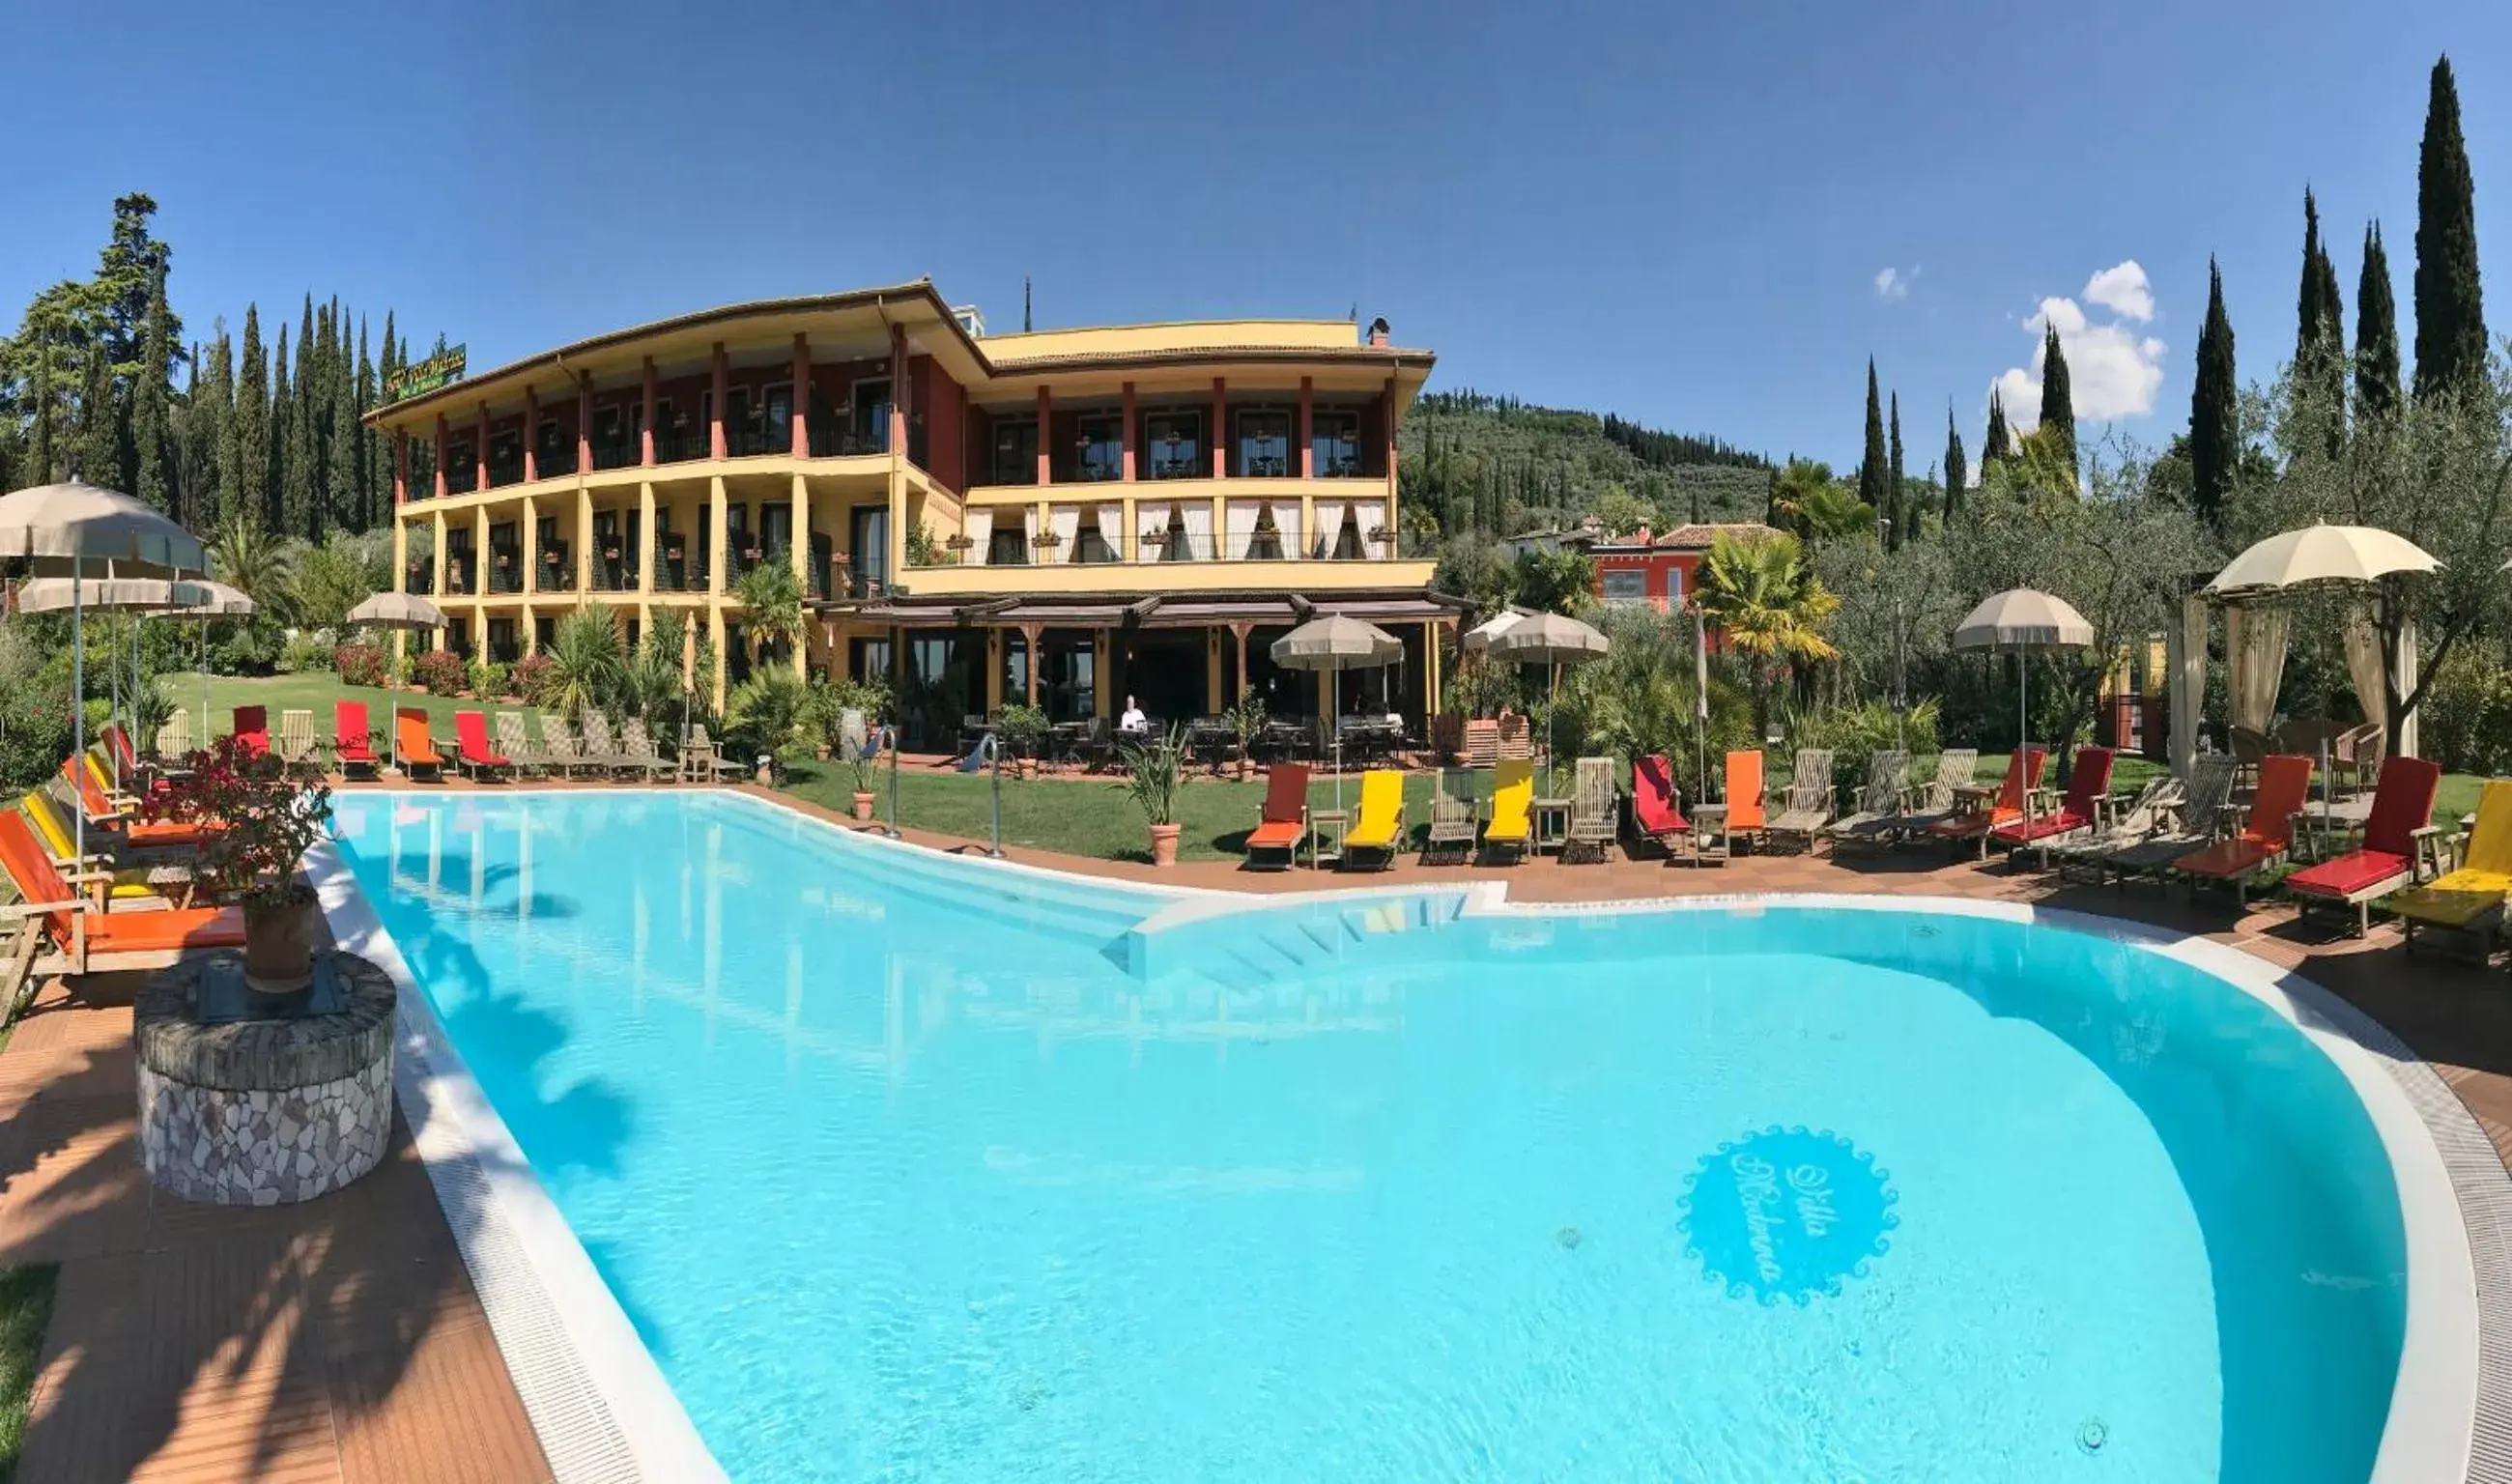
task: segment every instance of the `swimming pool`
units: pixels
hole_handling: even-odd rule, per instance
[[[872,843],[732,794],[342,796],[341,852],[451,1040],[721,1464],[736,1479],[2363,1479],[2375,1466],[2409,1329],[2410,1242],[2390,1147],[2345,1073],[2271,1005],[2144,944],[1980,917],[1839,906],[1713,911],[1472,913],[1461,893],[1270,904],[1246,912]]]

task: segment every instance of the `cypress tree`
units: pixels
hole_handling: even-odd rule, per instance
[[[354,408],[355,369],[346,317],[335,310],[333,317],[333,339],[329,357],[331,376],[326,391],[330,432],[328,490],[329,498],[323,513],[326,527],[364,528],[359,512],[358,456],[359,430]]]
[[[211,352],[210,395],[215,422],[215,501],[204,498],[195,502],[194,519],[205,527],[234,507],[244,488],[243,469],[236,414],[236,379],[232,344],[221,323]]]
[[[2335,266],[2320,237],[2315,201],[2308,187],[2305,194],[2306,232],[2297,307],[2298,315],[2295,369],[2296,379],[2317,405],[2317,414],[2328,422],[2325,439],[2330,455],[2336,456],[2343,449],[2345,423],[2345,355],[2342,308]]]
[[[31,392],[33,410],[30,455],[31,469],[30,485],[49,483],[58,478],[59,457],[55,438],[55,421],[57,399],[53,376],[54,367],[52,342],[47,336],[40,344]]]
[[[2192,502],[2195,512],[2212,526],[2219,526],[2231,492],[2239,447],[2234,337],[2224,307],[2219,270],[2211,257],[2209,302],[2199,341],[2193,388],[2189,443],[2192,477]]]
[[[2355,399],[2360,416],[2385,415],[2396,410],[2400,399],[2401,366],[2392,285],[2378,221],[2368,224],[2358,290],[2358,318],[2356,335]]]
[[[1879,515],[1888,515],[1888,454],[1881,401],[1874,363],[1870,356],[1865,402],[1864,453],[1859,480],[1859,497]]]
[[[168,435],[168,393],[166,369],[171,358],[169,312],[166,294],[166,270],[161,257],[152,278],[134,396],[133,424],[137,467],[134,493],[160,511],[173,510],[173,492],[166,466]]]
[[[2054,324],[2045,329],[2043,381],[2040,427],[2049,431],[2062,455],[2071,479],[2076,477],[2079,466],[2075,420],[2072,405],[2069,371],[2056,328]]]
[[[1966,491],[1968,469],[1966,452],[1955,423],[1951,405],[1948,401],[1947,443],[1943,463],[1944,487],[1943,516],[1948,531],[1959,513],[1961,499]]]
[[[76,443],[79,476],[91,484],[108,486],[118,485],[121,445],[111,362],[100,338],[91,343],[85,357],[86,372],[78,409]]]
[[[319,538],[317,516],[321,484],[324,475],[318,430],[320,414],[319,388],[312,378],[313,364],[320,351],[316,344],[298,340],[287,427],[288,443],[288,469],[282,491],[286,533]]]
[[[358,325],[356,366],[350,411],[358,431],[356,484],[358,491],[356,525],[359,529],[373,528],[382,504],[380,442],[376,431],[365,423],[365,414],[373,407],[375,395],[375,367],[371,359],[366,320],[362,314]]]
[[[268,477],[271,461],[269,433],[270,386],[255,304],[249,303],[244,329],[231,422],[236,449],[235,481],[222,494],[222,518],[262,520],[268,508]]]
[[[284,534],[290,530],[287,490],[292,475],[294,396],[290,373],[289,329],[283,321],[276,349],[266,437],[268,461],[262,518],[267,528]]]
[[[2003,411],[2001,392],[1993,387],[1989,416],[1983,444],[1983,472],[2013,457],[2012,434]]]
[[[2414,390],[2420,398],[2444,389],[2455,390],[2476,384],[2486,372],[2487,350],[2473,208],[2473,181],[2463,139],[2454,78],[2447,56],[2438,59],[2431,73],[2429,104],[2420,151],[2418,217],[2414,293],[2416,320]]]
[[[2304,203],[2306,225],[2297,306],[2298,319],[2295,362],[2298,371],[2326,346],[2334,328],[2325,319],[2326,300],[2321,284],[2321,273],[2325,260],[2320,242],[2316,204],[2312,190],[2306,185]]]
[[[1889,436],[1890,485],[1888,494],[1889,506],[1885,511],[1888,549],[1898,551],[1905,537],[1904,482],[1904,453],[1899,421],[1897,391],[1890,399]]]

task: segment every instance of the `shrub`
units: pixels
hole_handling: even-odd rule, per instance
[[[385,683],[386,656],[382,649],[374,645],[351,644],[337,646],[333,653],[333,666],[345,685],[378,687]]]
[[[1834,784],[1843,788],[1864,785],[1872,753],[1896,747],[1898,738],[1914,758],[1938,752],[1939,701],[1932,697],[1913,702],[1898,727],[1890,703],[1877,700],[1786,717],[1783,727],[1790,760],[1798,748],[1826,748],[1833,752]]]
[[[555,663],[546,653],[536,651],[518,660],[509,670],[508,683],[511,692],[529,704],[536,706],[544,705]]]
[[[2493,775],[2512,770],[2512,670],[2504,669],[2486,654],[2457,651],[2432,675],[2420,706],[2420,750],[2453,771]]]
[[[467,681],[471,693],[481,700],[492,700],[505,694],[508,679],[508,667],[491,659],[481,657],[473,660],[468,670]]]
[[[334,669],[334,647],[319,634],[292,634],[282,644],[276,663],[277,672],[284,674],[295,674]]]
[[[71,750],[71,721],[65,694],[20,687],[9,690],[0,702],[0,785],[13,790],[33,787],[52,775]]]
[[[467,666],[460,655],[449,649],[423,651],[412,660],[412,673],[414,681],[434,694],[449,696],[458,693],[467,679]]]

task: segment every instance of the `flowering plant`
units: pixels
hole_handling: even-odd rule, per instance
[[[192,758],[192,772],[140,801],[141,817],[150,821],[212,823],[200,855],[200,872],[217,890],[238,895],[251,907],[273,908],[313,903],[313,891],[296,878],[297,865],[307,849],[324,837],[333,813],[331,791],[326,784],[303,785],[288,776],[284,762],[275,754],[255,755],[245,741],[230,735]]]

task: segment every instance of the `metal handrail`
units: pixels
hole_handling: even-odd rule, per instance
[[[889,779],[889,801],[888,818],[883,831],[886,838],[893,840],[903,839],[898,823],[899,811],[899,751],[897,730],[895,724],[884,724],[881,729],[883,744],[887,751]]]
[[[991,809],[991,844],[986,853],[989,859],[1003,859],[1001,829],[1001,751],[998,733],[990,730],[981,739],[979,747],[992,767]]]

